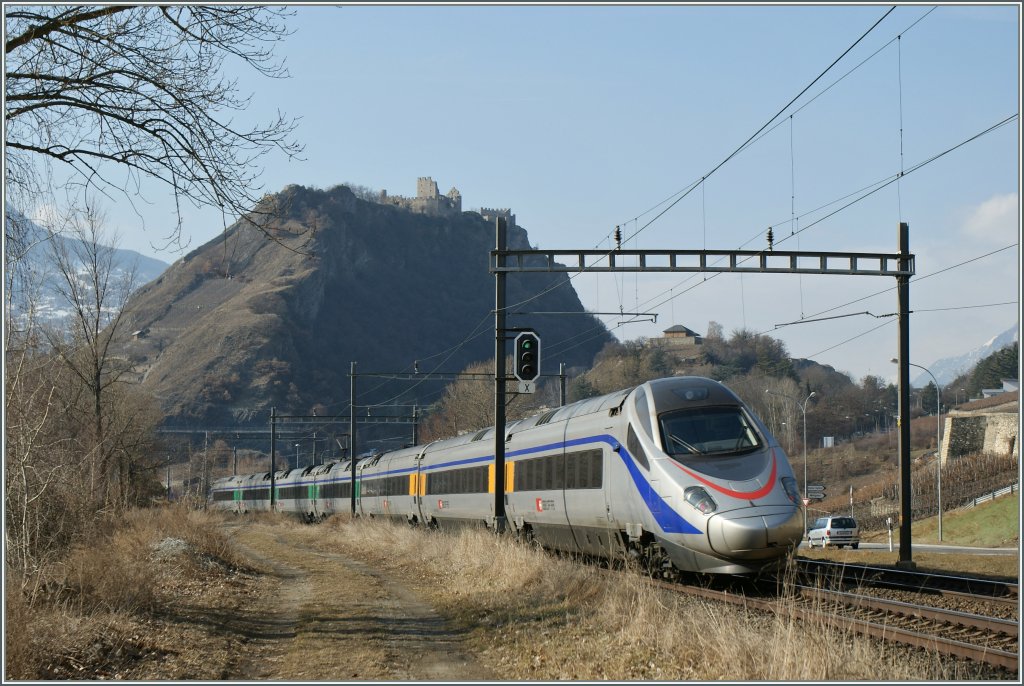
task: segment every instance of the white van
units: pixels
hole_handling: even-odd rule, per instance
[[[847,545],[856,550],[859,545],[859,528],[855,519],[849,516],[831,516],[819,518],[810,526],[808,533],[808,547],[813,549],[816,545],[824,548],[828,546],[842,547]]]

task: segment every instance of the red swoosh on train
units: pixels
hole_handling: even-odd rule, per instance
[[[752,500],[767,496],[772,490],[774,486],[777,472],[777,465],[774,447],[771,450],[771,472],[767,484],[763,487],[755,491],[746,492],[729,489],[718,485],[702,477],[693,471],[673,461],[672,464],[682,470],[701,483],[723,494],[734,498]]]

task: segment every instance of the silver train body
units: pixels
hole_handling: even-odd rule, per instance
[[[505,506],[508,528],[551,549],[605,557],[634,556],[657,568],[719,574],[751,574],[785,560],[803,536],[803,514],[796,481],[786,455],[762,422],[729,388],[703,377],[674,377],[650,381],[637,387],[582,401],[508,424],[506,429]],[[356,466],[356,508],[359,515],[394,518],[433,526],[494,525],[495,497],[494,428],[360,459]],[[351,511],[351,463],[338,462],[276,473],[276,509],[313,519]],[[211,506],[238,512],[269,510],[270,473],[220,478],[211,491]]]

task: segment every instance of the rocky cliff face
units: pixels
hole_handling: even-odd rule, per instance
[[[159,397],[171,424],[207,424],[264,423],[271,406],[286,414],[347,413],[350,361],[358,362],[358,372],[412,371],[417,360],[419,371],[460,371],[466,364],[493,356],[494,277],[488,271],[489,253],[494,244],[494,227],[472,211],[446,218],[426,216],[356,198],[345,186],[323,191],[293,186],[265,201],[263,209],[276,208],[275,218],[263,223],[272,240],[248,221],[239,221],[219,237],[173,264],[159,279],[140,290],[129,305],[130,330],[148,330],[143,337],[127,342],[125,351],[137,361],[142,385]],[[508,326],[533,326],[542,336],[544,372],[556,372],[559,361],[571,366],[588,365],[611,336],[599,321],[583,312],[583,307],[565,274],[509,275],[508,304],[546,293],[516,310],[581,313],[575,316],[532,315],[509,318]],[[364,380],[358,402],[369,405],[399,396],[398,402],[426,405],[437,399],[440,383],[412,384]],[[509,230],[509,248],[530,248],[526,231],[515,226]]]

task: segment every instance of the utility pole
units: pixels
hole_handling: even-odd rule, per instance
[[[203,458],[203,464],[200,482],[201,486],[201,495],[203,499],[203,506],[205,510],[206,497],[208,489],[208,474],[209,470],[208,463],[208,453],[209,431],[205,432]]]
[[[356,512],[356,421],[356,407],[355,403],[356,399],[356,361],[350,362],[350,416],[349,447],[351,486],[350,500],[351,504],[351,514],[354,519]]]
[[[494,526],[497,533],[503,533],[505,529],[505,508],[504,503],[505,481],[505,395],[506,388],[505,345],[505,329],[506,323],[505,300],[506,274],[502,271],[495,271],[495,394],[494,398],[495,416],[494,443],[495,452],[494,483]],[[496,267],[500,270],[504,265],[502,254],[507,248],[506,223],[504,218],[498,217],[496,221]]]
[[[560,407],[564,407],[566,404],[566,384],[565,363],[561,361],[559,369],[560,391]]]
[[[270,489],[270,507],[272,512],[275,511],[276,489],[276,481],[275,477],[276,465],[276,406],[271,409],[271,442]]]
[[[897,566],[912,569],[916,567],[912,559],[912,535],[910,431],[910,383],[909,372],[910,346],[909,342],[910,274],[897,276],[898,304],[898,364],[899,368],[898,397],[898,445],[900,484],[900,539]],[[900,266],[906,271],[905,259],[909,256],[909,224],[900,221],[899,226],[899,242]]]
[[[931,377],[936,389],[936,472],[937,480],[938,540],[941,544],[943,533],[942,525],[941,476],[941,456],[942,452],[941,439],[941,388],[934,374],[927,368],[914,363],[908,363],[909,365],[923,370]],[[898,360],[892,360],[894,363]]]

